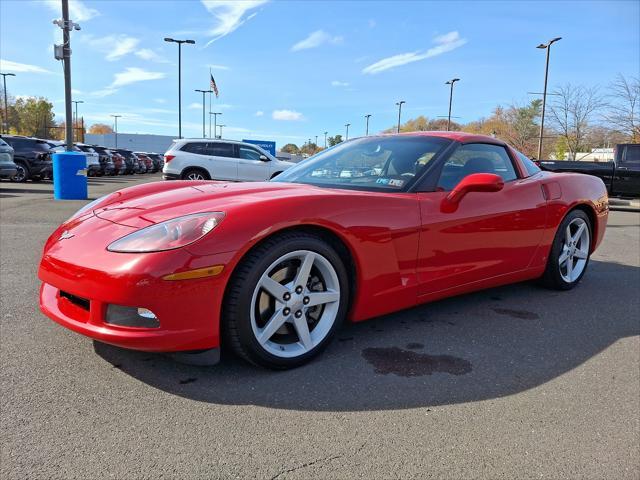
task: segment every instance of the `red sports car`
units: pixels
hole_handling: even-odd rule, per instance
[[[102,342],[138,350],[178,353],[183,360],[216,362],[222,341],[252,363],[274,368],[299,366],[321,352],[345,320],[357,322],[433,300],[510,283],[538,278],[549,287],[566,290],[575,286],[585,273],[589,258],[604,236],[608,212],[608,194],[600,178],[578,174],[543,172],[525,156],[497,139],[455,132],[424,132],[407,134],[372,136],[355,139],[324,151],[282,173],[269,183],[226,183],[210,181],[157,182],[127,188],[89,203],[55,231],[46,243],[39,270],[41,310],[61,325]]]

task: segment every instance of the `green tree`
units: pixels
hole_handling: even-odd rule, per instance
[[[287,143],[289,144],[284,145],[280,150],[287,153],[294,154],[299,154],[300,152],[300,148],[296,145],[292,143]]]
[[[18,98],[15,102],[13,107],[18,118],[17,134],[30,136],[46,136],[46,127],[55,125],[55,117],[53,111],[53,104],[43,97],[30,97],[26,98]]]
[[[343,140],[342,135],[338,134],[334,136],[327,137],[327,142],[330,147],[332,147],[338,144],[343,142]]]

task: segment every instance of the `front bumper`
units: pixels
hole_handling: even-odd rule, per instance
[[[162,177],[164,181],[165,180],[178,180],[180,179],[180,175],[172,173],[163,173]]]
[[[11,178],[16,175],[17,171],[17,169],[15,164],[11,163],[12,164],[0,164],[0,178]]]
[[[48,178],[52,177],[53,171],[51,163],[47,162],[48,163],[38,163],[30,165],[30,176],[39,176],[44,178]]]
[[[58,242],[49,240],[40,264],[38,275],[42,282],[40,293],[40,307],[42,312],[57,323],[78,333],[102,342],[125,348],[154,352],[179,352],[218,348],[220,344],[219,319],[227,277],[227,271],[215,277],[176,281],[162,280],[163,276],[170,273],[226,263],[231,255],[221,254],[197,258],[185,249],[147,254],[125,254],[109,252],[105,250],[78,253],[82,246],[73,245],[75,238],[63,240],[68,243],[62,252]],[[109,304],[131,307],[140,307],[152,310],[161,325],[157,328],[127,327],[109,324],[105,321]],[[84,301],[74,301],[69,298],[76,297]],[[69,257],[77,257],[76,261],[70,262]],[[52,238],[60,236],[59,229]]]

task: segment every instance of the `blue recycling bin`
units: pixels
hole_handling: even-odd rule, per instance
[[[53,154],[53,168],[54,200],[86,200],[88,196],[87,173],[87,160],[85,155],[80,152],[71,151],[71,152],[67,151]]]

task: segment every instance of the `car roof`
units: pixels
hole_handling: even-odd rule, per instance
[[[385,134],[381,134],[378,136],[396,136],[401,137],[412,136],[417,137],[422,136],[433,137],[437,137],[449,139],[463,143],[489,143],[499,145],[506,145],[506,143],[496,138],[490,136],[470,133],[459,131],[417,131],[413,132],[409,132]]]

